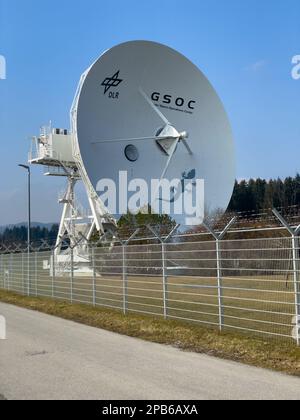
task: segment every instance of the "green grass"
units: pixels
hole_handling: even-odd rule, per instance
[[[131,314],[125,317],[120,311],[80,304],[71,304],[64,301],[55,301],[49,298],[24,297],[18,294],[0,290],[0,301],[63,318],[91,326],[107,330],[121,334],[154,342],[173,346],[186,351],[191,351],[236,361],[264,368],[280,371],[300,377],[300,348],[296,347],[294,343],[264,339],[231,332],[220,333],[213,329],[205,328],[199,325],[172,320],[165,321],[159,318],[136,314]]]

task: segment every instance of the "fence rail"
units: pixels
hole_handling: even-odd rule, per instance
[[[137,241],[135,234],[128,240],[90,244],[82,243],[73,248],[67,248],[62,255],[56,255],[55,250],[50,248],[44,251],[28,252],[17,249],[13,253],[11,249],[0,255],[0,288],[31,296],[42,296],[63,300],[117,309],[125,314],[139,313],[191,322],[225,331],[238,331],[245,334],[292,341],[299,345],[300,313],[300,258],[299,237],[292,231],[290,236],[277,236],[265,238],[225,239],[224,235],[212,235],[210,240],[200,240],[193,236],[173,235],[161,237],[152,229],[153,237]]]

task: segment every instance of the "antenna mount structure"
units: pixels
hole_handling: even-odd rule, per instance
[[[70,249],[74,247],[74,260],[78,267],[78,271],[82,270],[87,273],[87,266],[90,262],[90,258],[87,244],[97,228],[100,235],[104,234],[108,226],[110,229],[115,228],[114,220],[105,212],[103,206],[99,203],[99,199],[88,189],[86,189],[89,205],[89,209],[84,208],[78,201],[76,197],[75,189],[78,182],[83,181],[76,161],[73,157],[72,144],[72,135],[68,130],[64,129],[52,128],[50,124],[48,127],[42,127],[40,131],[40,136],[32,138],[31,148],[28,161],[33,165],[40,165],[45,168],[44,172],[44,176],[63,177],[67,179],[67,183],[66,188],[59,198],[58,202],[63,205],[63,209],[54,253],[57,274],[66,272],[71,260]],[[70,247],[65,250],[63,245],[64,239],[68,239]]]

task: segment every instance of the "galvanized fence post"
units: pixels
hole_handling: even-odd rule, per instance
[[[234,217],[227,225],[221,233],[216,232],[205,222],[203,222],[203,226],[211,233],[215,240],[216,252],[217,274],[217,279],[218,301],[218,308],[219,326],[219,330],[222,332],[224,328],[224,315],[223,292],[223,286],[222,265],[221,242],[225,235],[231,227],[236,221],[236,217]]]
[[[2,254],[2,262],[1,267],[2,265],[3,282],[3,288],[5,291],[6,285],[5,270],[4,260],[3,256],[4,257]]]
[[[4,289],[6,288],[6,284],[5,269],[5,255],[2,254],[2,265],[3,281],[3,287]]]
[[[27,259],[27,295],[30,296],[30,276],[31,272],[30,267],[31,259],[30,246],[30,244],[28,248]]]
[[[300,225],[295,229],[293,229],[280,213],[275,209],[273,209],[273,213],[282,224],[289,232],[291,234],[292,246],[293,271],[294,296],[295,298],[295,332],[296,330],[295,337],[298,346],[300,346],[300,267],[299,260],[300,256],[299,255],[300,251],[299,246],[299,242],[298,238],[300,233]]]
[[[220,330],[221,332],[224,326],[224,317],[223,296],[223,281],[222,277],[221,248],[221,241],[218,237],[216,240],[216,248],[217,268],[217,272],[218,292],[218,296],[219,316],[219,324]]]
[[[35,262],[35,291],[35,295],[37,298],[38,294],[38,253],[36,250],[35,254],[35,258],[34,256]]]
[[[128,273],[127,252],[127,248],[129,244],[136,236],[139,233],[140,229],[139,227],[126,241],[122,241],[119,237],[118,239],[122,247],[122,270],[123,292],[123,311],[124,315],[126,315],[128,311]]]
[[[127,245],[125,241],[123,244],[122,242],[122,263],[123,283],[123,312],[125,316],[127,314],[128,306],[128,283],[127,270],[126,255],[126,251]]]
[[[2,285],[3,289],[5,289],[4,278],[3,261],[3,254],[1,254],[0,259],[0,264],[1,262],[0,269],[0,273]]]
[[[2,284],[1,286],[4,290],[4,283],[3,268],[3,254],[0,254],[0,276],[1,282]]]
[[[2,265],[3,281],[3,288],[5,291],[6,287],[6,283],[5,268],[5,257],[4,259],[5,255],[3,253],[2,255]]]
[[[3,282],[3,288],[4,290],[6,286],[5,277],[5,261],[3,253],[2,256],[2,266]]]
[[[55,280],[56,276],[55,265],[55,249],[53,249],[52,252],[52,262],[51,267],[52,271],[51,282],[51,286],[52,298],[56,297],[55,296]]]
[[[3,282],[3,289],[7,288],[6,287],[6,283],[5,272],[5,267],[4,254],[2,254],[2,266]]]
[[[24,270],[24,254],[22,251],[22,271],[21,275],[22,281],[23,295],[25,295],[25,285]]]
[[[72,245],[70,248],[70,257],[71,255],[70,262],[70,297],[71,303],[73,303],[73,295],[74,277],[74,249]]]
[[[11,281],[13,266],[13,254],[11,251],[10,258],[10,265],[9,269],[8,282],[8,291],[10,291],[11,285]],[[12,288],[13,290],[13,287]]]
[[[92,245],[92,268],[93,272],[92,289],[92,299],[93,305],[95,308],[96,304],[96,272],[95,255],[95,247],[96,246]]]
[[[166,253],[166,246],[168,242],[181,225],[177,224],[165,238],[162,238],[155,230],[151,225],[147,225],[147,227],[154,235],[159,241],[161,243],[162,263],[163,288],[163,309],[164,319],[166,320],[168,317],[169,302],[168,291],[168,269]]]
[[[168,274],[166,258],[166,251],[165,246],[167,245],[163,242],[161,242],[162,261],[163,275],[163,291],[164,311],[164,318],[167,319],[168,315]]]
[[[293,276],[294,282],[295,304],[296,327],[296,338],[297,344],[299,347],[300,343],[300,274],[299,269],[300,271],[299,258],[299,240],[297,236],[298,231],[292,237],[293,259]]]

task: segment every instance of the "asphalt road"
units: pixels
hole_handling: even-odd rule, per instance
[[[300,399],[300,379],[202,355],[184,352],[165,346],[154,344],[66,321],[61,319],[0,303],[0,313],[7,318],[7,340],[0,342],[0,395],[8,400],[75,399],[121,400],[144,399],[185,399],[207,400],[232,399],[285,399]]]

